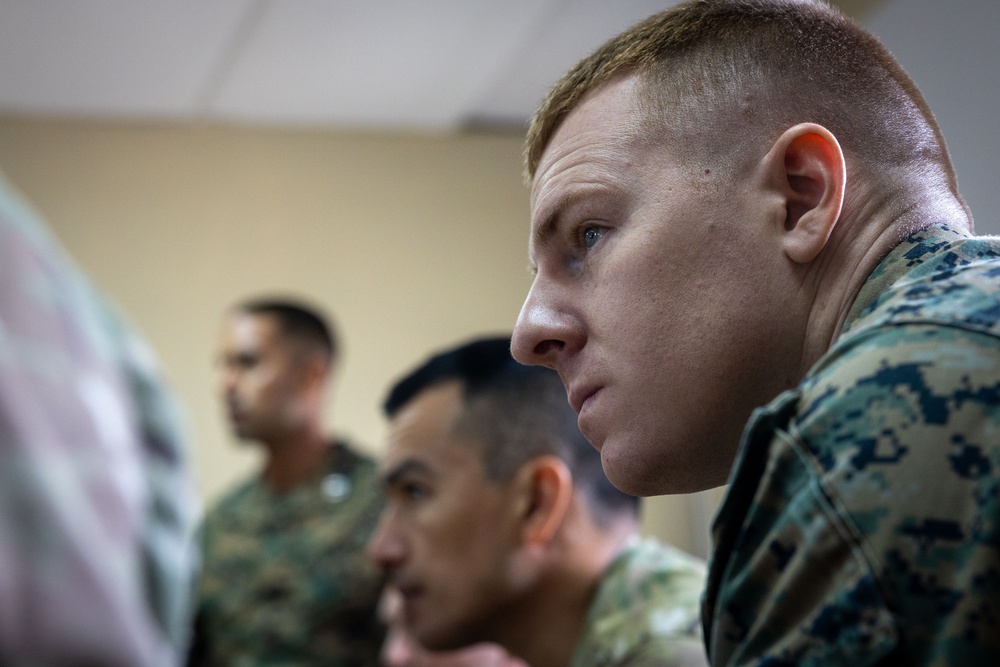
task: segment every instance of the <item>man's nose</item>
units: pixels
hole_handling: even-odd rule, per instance
[[[387,514],[383,514],[378,523],[375,530],[369,540],[366,550],[368,557],[379,566],[384,568],[397,564],[403,560],[405,553],[403,542],[391,518]]]
[[[223,397],[228,397],[235,392],[238,379],[238,371],[228,365],[224,365],[218,369],[217,382],[218,388]]]
[[[524,364],[545,366],[551,368],[556,368],[560,355],[579,344],[580,335],[578,324],[570,314],[561,312],[554,306],[551,291],[540,288],[537,280],[531,289],[520,312],[512,335],[511,350],[515,359]]]

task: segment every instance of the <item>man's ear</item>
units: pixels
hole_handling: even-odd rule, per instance
[[[551,541],[562,524],[567,512],[573,493],[572,475],[564,461],[556,456],[546,455],[530,460],[519,472],[519,486],[522,492],[519,507],[521,527],[521,540],[523,544],[543,546]]]
[[[770,186],[778,191],[785,201],[784,229],[779,231],[782,235],[782,246],[787,256],[796,263],[805,264],[811,262],[822,251],[839,219],[843,204],[846,178],[846,164],[839,142],[825,127],[812,123],[804,123],[789,128],[777,140],[765,159],[766,178]]]
[[[313,354],[304,357],[300,362],[300,380],[303,386],[312,391],[320,392],[326,383],[330,366],[328,361],[319,355]]]

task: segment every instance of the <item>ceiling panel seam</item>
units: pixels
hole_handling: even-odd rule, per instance
[[[465,109],[459,118],[454,119],[454,126],[464,130],[489,128],[497,123],[498,119],[490,117],[482,117],[478,110],[489,93],[509,77],[511,70],[519,60],[519,49],[508,49],[505,55],[504,62],[493,69],[488,79],[479,83],[466,97]],[[564,14],[567,6],[572,0],[549,0],[536,10],[534,19],[524,31],[519,40],[511,40],[528,49],[533,48],[547,31],[549,23]],[[501,123],[496,129],[509,130],[516,125],[519,130],[526,124],[527,118],[518,123]]]
[[[194,101],[194,110],[196,115],[203,119],[210,117],[217,99],[224,85],[232,74],[237,63],[245,52],[248,45],[256,33],[271,5],[271,0],[250,0],[247,4],[244,12],[216,62],[210,69]]]

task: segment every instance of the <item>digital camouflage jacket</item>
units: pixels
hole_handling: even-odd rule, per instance
[[[705,568],[701,561],[683,552],[650,539],[641,540],[636,539],[611,564],[603,576],[588,610],[584,627],[570,662],[570,667],[666,667],[677,664],[692,665],[705,661],[699,622],[699,602],[704,586]]]
[[[249,480],[226,497],[205,519],[202,534],[204,562],[198,589],[199,603],[191,664],[224,667],[262,667],[320,665],[327,667],[375,666],[384,631],[376,615],[381,577],[364,552],[383,505],[374,461],[356,453],[343,444],[335,444],[327,467],[318,471],[314,478],[285,494],[272,494],[259,479]]]
[[[728,491],[713,528],[715,546],[702,618],[713,665],[817,666],[822,665],[1000,665],[1000,341],[1000,239],[969,238],[941,226],[920,231],[893,250],[867,280],[849,314],[841,336],[798,386],[755,413],[746,429]]]

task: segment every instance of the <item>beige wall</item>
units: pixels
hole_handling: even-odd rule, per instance
[[[357,136],[307,131],[270,131],[206,127],[78,123],[0,118],[0,169],[34,203],[81,265],[119,304],[154,346],[190,417],[195,471],[206,503],[257,466],[257,452],[228,439],[213,391],[213,363],[220,313],[236,300],[265,291],[304,295],[335,314],[347,353],[329,409],[331,428],[378,454],[384,429],[378,406],[388,383],[430,351],[472,335],[510,331],[529,283],[526,254],[528,196],[521,180],[520,137]],[[705,501],[671,498],[648,503],[647,530],[695,551],[704,551]]]

